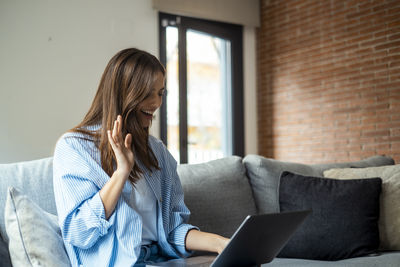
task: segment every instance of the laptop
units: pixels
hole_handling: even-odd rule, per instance
[[[311,210],[306,210],[302,211],[295,211],[247,216],[233,235],[230,241],[223,251],[217,256],[202,256],[183,259],[176,259],[165,262],[155,263],[145,266],[158,266],[181,267],[193,266],[194,267],[204,267],[209,266],[213,267],[256,266],[266,263],[271,262],[285,245],[296,230],[304,221],[311,212]]]

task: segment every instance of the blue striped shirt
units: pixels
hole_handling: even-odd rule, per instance
[[[100,153],[93,141],[82,139],[88,137],[78,133],[66,133],[57,142],[54,154],[53,168],[54,190],[59,222],[66,250],[73,266],[133,266],[139,257],[142,238],[142,220],[140,216],[129,204],[132,191],[132,185],[127,181],[113,213],[107,221],[105,217],[105,211],[99,194],[100,190],[110,178],[101,167]],[[190,213],[184,203],[184,197],[182,187],[176,171],[177,163],[160,140],[150,136],[149,143],[159,163],[160,170],[155,170],[151,173],[145,171],[142,179],[146,179],[157,200],[157,234],[162,256],[170,258],[188,257],[191,253],[185,249],[185,240],[187,232],[195,227],[187,223]]]

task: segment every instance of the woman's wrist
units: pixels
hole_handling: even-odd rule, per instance
[[[229,242],[229,239],[218,235],[216,238],[217,241],[216,252],[219,254],[223,251]]]
[[[129,178],[130,173],[131,172],[123,169],[118,169],[118,168],[114,171],[113,176],[115,176],[119,178],[117,179],[121,179],[125,181]]]

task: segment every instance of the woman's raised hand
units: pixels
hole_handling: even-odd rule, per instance
[[[116,173],[117,171],[120,173],[127,179],[134,165],[135,160],[134,159],[134,154],[131,147],[132,141],[132,136],[129,132],[123,139],[122,132],[122,116],[118,115],[116,120],[114,122],[113,129],[107,131],[109,141],[115,154],[117,166]]]

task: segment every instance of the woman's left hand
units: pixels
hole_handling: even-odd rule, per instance
[[[185,245],[187,250],[202,251],[216,252],[219,254],[224,250],[228,243],[229,243],[230,239],[221,236],[216,234],[205,232],[200,231],[195,229],[191,229],[186,236],[186,240]]]

